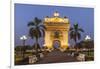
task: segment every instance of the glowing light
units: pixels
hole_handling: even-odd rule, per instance
[[[20,40],[27,40],[27,38],[24,34],[21,38],[20,36]]]
[[[54,14],[55,17],[58,17],[59,15],[60,14],[56,11]]]
[[[91,40],[91,37],[88,35],[86,35],[85,40]]]

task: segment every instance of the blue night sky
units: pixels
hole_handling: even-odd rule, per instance
[[[94,10],[93,8],[89,8],[75,7],[66,7],[54,6],[38,5],[21,4],[20,4],[15,4],[15,15],[14,13],[15,17],[15,46],[18,45],[22,45],[22,43],[20,39],[20,36],[24,35],[28,35],[28,32],[29,28],[27,26],[28,22],[34,19],[34,17],[38,17],[38,18],[42,19],[47,16],[52,17],[54,12],[57,11],[60,13],[60,17],[68,16],[67,17],[69,18],[71,26],[77,22],[81,28],[83,28],[85,32],[83,33],[82,34],[82,39],[84,39],[86,35],[90,35],[93,40],[94,38]],[[33,41],[30,37],[26,42],[26,44],[31,45],[36,41],[34,39]],[[39,40],[41,45],[42,43],[43,45],[43,38],[40,38]],[[70,43],[70,40],[69,41]]]

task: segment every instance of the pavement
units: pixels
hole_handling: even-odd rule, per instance
[[[54,63],[58,63],[71,62],[78,62],[78,60],[74,57],[70,55],[69,56],[67,52],[62,52],[58,50],[53,50],[52,52],[48,53],[41,59],[35,63],[33,64],[43,64]],[[21,61],[14,64],[17,65],[29,65],[28,61],[27,63],[28,59],[25,59],[25,61]]]
[[[59,51],[60,50],[55,50],[49,53],[42,59],[35,64],[42,64],[51,63],[55,63],[68,62],[77,62],[77,59],[76,58],[71,56],[72,55],[68,55],[68,53]]]

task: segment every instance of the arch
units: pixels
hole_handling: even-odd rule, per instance
[[[61,45],[61,41],[59,40],[53,40],[53,44],[52,45],[54,49],[59,49]]]

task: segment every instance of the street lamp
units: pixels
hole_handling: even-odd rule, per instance
[[[87,45],[90,46],[91,37],[88,35],[86,35],[85,40]],[[90,53],[89,49],[88,48],[88,57]]]
[[[87,41],[91,40],[91,38],[88,34],[87,36],[86,34],[85,41]]]
[[[24,50],[25,42],[27,39],[28,38],[24,35],[20,37],[20,40],[22,40],[23,48],[23,57],[24,59],[24,54],[25,48]]]

